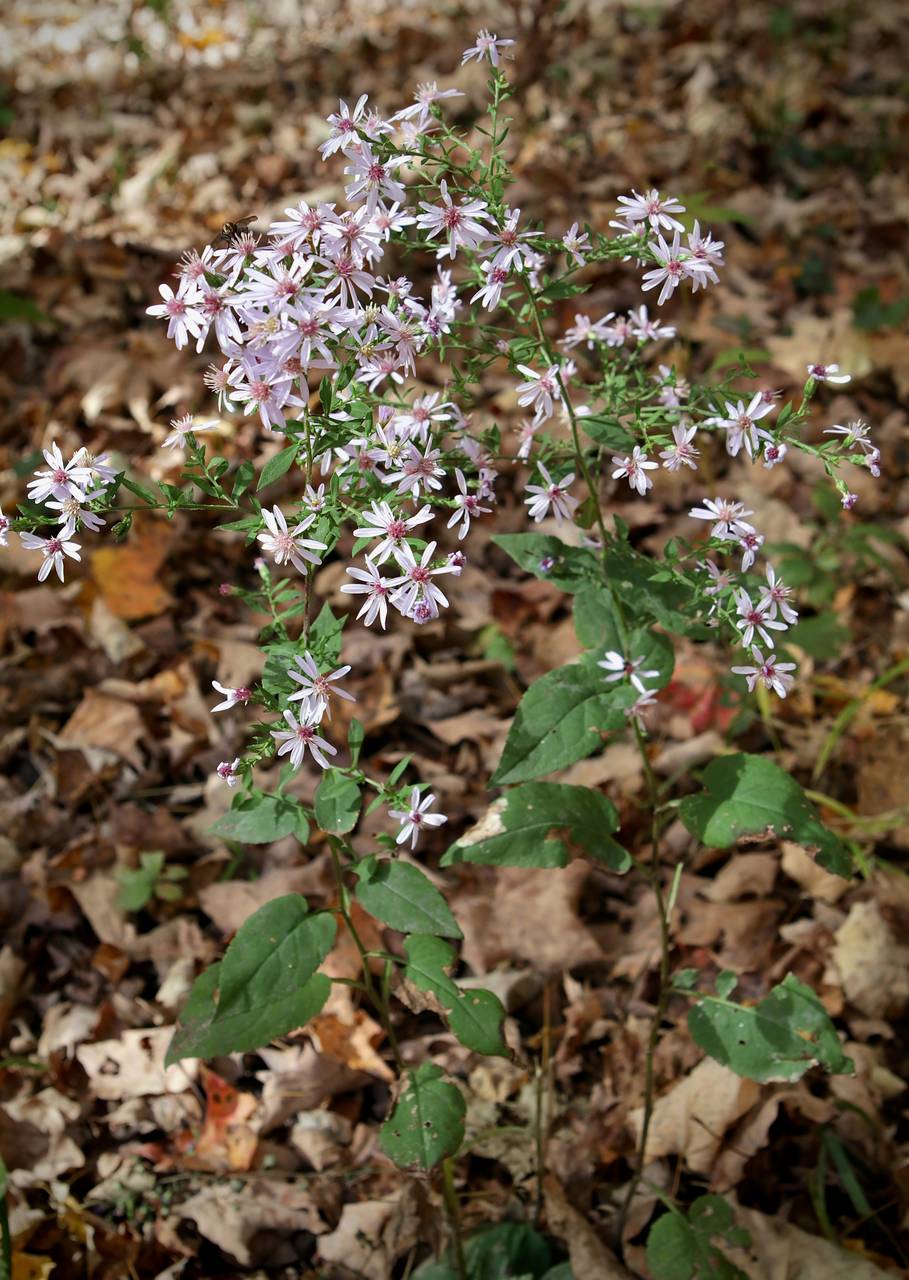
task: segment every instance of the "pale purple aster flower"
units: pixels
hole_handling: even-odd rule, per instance
[[[481,267],[486,276],[485,283],[470,299],[471,303],[480,300],[484,308],[491,311],[498,307],[504,287],[508,281],[510,273],[507,267],[499,266],[487,261],[482,263]]]
[[[492,66],[499,67],[500,51],[509,48],[515,44],[515,39],[501,38],[485,29],[481,29],[477,34],[475,45],[465,50],[462,55],[462,66],[475,58],[479,61],[488,56]]]
[[[753,513],[744,508],[743,504],[717,497],[716,499],[704,499],[704,506],[690,509],[689,517],[715,522],[711,531],[711,536],[726,540],[738,539],[743,533],[755,531],[743,518]]]
[[[754,531],[750,531],[743,534],[738,540],[742,553],[741,567],[743,572],[747,572],[753,565],[757,555],[765,540],[764,536]]]
[[[437,82],[433,81],[418,84],[414,96],[414,102],[396,113],[391,117],[392,121],[415,120],[417,129],[423,130],[431,120],[432,114],[431,109],[434,103],[446,99],[465,96],[463,92],[454,88],[439,90]]]
[[[291,530],[283,513],[276,505],[271,511],[263,508],[261,513],[267,527],[266,531],[260,532],[256,537],[264,549],[279,565],[289,562],[301,573],[307,573],[309,564],[318,564],[321,560],[316,552],[327,550],[327,544],[316,540],[306,539],[299,536],[313,524],[316,518],[314,513],[307,516]]]
[[[525,492],[528,496],[523,499],[528,506],[528,514],[536,522],[542,521],[551,512],[558,522],[565,520],[571,521],[575,511],[580,504],[579,500],[569,495],[567,491],[575,478],[574,473],[569,474],[556,483],[542,463],[538,463],[537,468],[545,483],[541,485],[529,484],[525,486]]]
[[[851,375],[839,373],[839,363],[823,364],[808,364],[807,369],[810,378],[817,382],[828,382],[834,384],[845,384],[851,381]]]
[[[442,178],[439,188],[442,201],[441,205],[434,205],[421,201],[419,206],[425,211],[417,216],[416,223],[431,238],[440,235],[447,236],[447,243],[437,251],[438,259],[449,255],[453,260],[459,248],[476,249],[481,243],[489,238],[489,230],[482,220],[489,220],[488,203],[480,199],[464,200],[458,205],[454,204],[448,190],[447,182]]]
[[[682,465],[686,466],[693,470],[697,470],[697,460],[700,451],[691,443],[695,436],[697,430],[696,426],[688,426],[682,422],[672,426],[674,444],[659,452],[659,456],[663,461],[663,467],[671,471],[679,470]]]
[[[429,610],[428,618],[438,616],[438,606],[447,607],[448,601],[444,594],[431,580],[433,576],[450,572],[450,566],[446,564],[430,568],[436,548],[436,542],[429,542],[418,561],[409,545],[403,544],[395,548],[395,557],[403,572],[398,578],[392,579],[389,585],[396,589],[390,601],[403,615],[414,617],[418,605],[422,605]],[[414,618],[418,621],[428,620],[422,613]]]
[[[706,287],[706,283],[719,283],[715,267],[724,265],[723,254],[724,242],[714,240],[709,230],[703,237],[700,231],[699,221],[695,221],[693,232],[688,234],[688,247],[691,258],[703,264],[704,270],[702,276],[692,276],[692,291],[696,292],[701,287]]]
[[[78,463],[76,456],[65,463],[58,445],[55,441],[49,449],[44,449],[43,454],[48,466],[35,472],[35,479],[29,482],[27,488],[28,497],[35,503],[43,502],[52,497],[62,500],[71,497],[80,502],[85,501],[87,487],[91,481],[91,473],[85,465]]]
[[[58,511],[58,518],[61,524],[80,521],[83,526],[93,532],[97,532],[106,525],[106,521],[96,513],[81,506],[79,500],[71,496],[61,500],[46,502],[47,507]],[[103,489],[89,491],[85,496],[85,501],[91,501],[103,495]]]
[[[579,266],[583,265],[587,261],[583,254],[590,250],[589,234],[585,231],[579,231],[579,224],[575,221],[563,236],[561,242],[567,254],[573,259],[574,265]]]
[[[289,708],[284,711],[283,717],[288,726],[287,730],[271,731],[271,735],[278,745],[277,756],[289,754],[291,763],[295,769],[301,767],[307,749],[321,769],[330,768],[330,763],[325,757],[325,753],[333,756],[337,754],[337,749],[316,733],[317,718],[312,716],[308,708],[304,706],[301,710],[299,722]]]
[[[391,556],[402,544],[408,535],[409,531],[422,524],[432,520],[433,514],[432,509],[427,505],[422,506],[413,516],[405,517],[395,512],[388,502],[373,502],[371,508],[358,517],[364,523],[353,531],[357,538],[381,538],[379,545],[371,550],[368,559],[377,565],[381,564]]]
[[[869,452],[874,448],[868,434],[870,427],[861,418],[846,424],[836,424],[829,428],[824,429],[823,434],[831,434],[843,437],[843,444],[847,447],[857,446],[865,452]]]
[[[612,475],[612,479],[626,478],[630,486],[643,497],[652,486],[653,482],[647,474],[649,470],[658,469],[659,463],[648,460],[641,447],[636,445],[633,449],[632,454],[624,458],[617,456],[613,456],[612,461],[616,468]]]
[[[761,392],[756,392],[746,407],[743,400],[739,400],[735,405],[726,401],[724,412],[705,419],[705,425],[714,425],[727,432],[726,447],[730,456],[737,456],[744,444],[748,456],[753,458],[760,448],[760,438],[767,439],[767,433],[755,424],[773,411],[773,404],[766,401]]]
[[[80,545],[71,540],[74,530],[73,522],[68,522],[55,534],[48,538],[43,538],[29,532],[20,532],[20,538],[24,547],[29,550],[40,550],[44,558],[38,572],[38,581],[44,581],[54,569],[60,581],[64,581],[64,556],[81,561]]]
[[[658,305],[662,305],[668,299],[684,278],[704,278],[708,267],[703,263],[689,257],[687,250],[681,249],[679,233],[677,231],[670,245],[661,234],[657,236],[656,243],[650,246],[658,261],[658,265],[644,273],[641,285],[642,291],[648,291],[662,283],[661,291],[658,297]]]
[[[758,604],[766,609],[769,617],[775,618],[778,611],[786,622],[791,625],[798,621],[798,612],[787,603],[792,597],[793,589],[777,578],[773,567],[767,564],[766,569],[767,585],[761,587],[761,595]]]
[[[655,232],[662,228],[669,230],[684,231],[684,225],[671,214],[685,212],[685,207],[674,197],[663,198],[657,189],[652,189],[642,195],[633,189],[631,197],[625,196],[620,197],[616,215],[620,219],[632,230],[636,229],[634,224],[646,221]]]
[[[167,337],[175,342],[177,349],[182,349],[187,343],[190,336],[197,339],[205,321],[201,311],[197,305],[198,295],[178,296],[165,282],[159,285],[159,292],[164,302],[146,308],[146,313],[156,317],[167,317],[168,321]]]
[[[629,310],[627,324],[631,334],[639,341],[654,341],[676,337],[677,330],[676,326],[663,324],[658,318],[651,319],[646,304],[642,304],[638,308]],[[611,345],[623,345],[619,342]]]
[[[212,681],[212,688],[217,692],[223,695],[223,700],[211,709],[212,713],[228,710],[239,704],[244,706],[253,696],[249,688],[242,686],[237,688],[225,687],[217,681]]]
[[[8,546],[8,538],[11,522],[9,518],[3,514],[2,507],[0,507],[0,546]]]
[[[455,508],[447,524],[447,528],[452,528],[455,524],[459,524],[458,535],[459,540],[464,538],[469,531],[471,519],[476,519],[482,514],[489,513],[491,508],[481,506],[479,494],[471,494],[468,490],[466,479],[460,469],[456,469],[455,474],[460,492],[454,497]]]
[[[441,450],[427,447],[422,454],[414,443],[408,443],[402,460],[398,469],[387,476],[388,483],[397,485],[397,495],[403,495],[409,492],[416,503],[422,489],[429,491],[442,489],[442,482],[440,478],[445,476],[444,468],[439,465]]]
[[[421,830],[426,827],[439,827],[447,821],[447,817],[441,814],[427,812],[437,800],[431,792],[421,799],[419,787],[414,787],[411,792],[409,809],[403,810],[389,810],[389,815],[401,824],[401,829],[396,838],[396,844],[402,844],[410,838],[412,849],[416,847]]]
[[[328,139],[320,145],[319,150],[324,161],[337,151],[347,151],[351,144],[359,145],[358,126],[362,126],[365,119],[368,95],[363,93],[357,101],[352,112],[345,101],[339,101],[339,111],[328,116],[327,123],[331,126],[332,132]]]
[[[340,591],[346,594],[365,594],[366,598],[356,617],[364,619],[364,625],[369,626],[378,618],[382,629],[386,629],[388,600],[392,590],[391,581],[382,578],[376,565],[367,557],[366,561],[367,569],[363,570],[356,567],[348,567],[346,573],[357,581],[342,585]]]
[[[784,699],[794,683],[793,677],[788,673],[796,669],[796,663],[778,662],[772,653],[766,659],[758,647],[752,647],[751,651],[755,666],[732,666],[732,672],[746,677],[749,692],[753,691],[759,679],[766,688],[774,691]]]
[[[603,660],[598,661],[597,665],[609,673],[605,677],[606,683],[613,683],[627,678],[635,689],[641,693],[645,692],[646,687],[643,683],[644,679],[659,678],[660,673],[656,670],[640,670],[644,656],[629,660],[622,654],[616,651],[608,651],[604,656]]]
[[[303,657],[297,656],[295,660],[299,670],[292,666],[288,673],[291,679],[301,685],[301,689],[288,697],[288,702],[303,701],[307,717],[317,724],[325,716],[331,719],[330,696],[336,696],[355,703],[356,697],[333,683],[344,677],[351,669],[349,664],[343,666],[330,673],[322,674],[312,655],[307,651]]]
[[[742,641],[745,646],[751,646],[755,633],[772,649],[775,645],[775,640],[769,631],[786,631],[787,623],[769,615],[769,607],[762,602],[754,603],[746,590],[742,587],[736,595],[736,608],[739,616],[734,625],[742,631]]]
[[[550,417],[554,408],[554,400],[561,400],[561,386],[559,380],[559,365],[553,365],[540,374],[524,364],[518,364],[517,369],[525,375],[526,380],[517,386],[517,399],[520,406],[533,405],[536,419],[542,421]]]
[[[630,706],[625,709],[625,715],[627,719],[634,720],[641,730],[646,727],[643,715],[644,711],[656,704],[657,700],[656,692],[652,690],[645,690],[638,693],[638,696]]]
[[[776,443],[771,439],[767,439],[764,446],[764,460],[763,465],[766,469],[770,469],[783,461],[788,451],[788,446],[784,443]]]
[[[192,414],[187,414],[178,419],[171,420],[170,425],[172,430],[162,443],[161,447],[171,449],[185,446],[187,435],[200,433],[211,429],[217,426],[218,422],[214,420],[202,423],[196,423]]]
[[[230,762],[223,761],[217,766],[216,773],[230,788],[236,787],[242,780],[238,770],[241,761],[239,757]]]

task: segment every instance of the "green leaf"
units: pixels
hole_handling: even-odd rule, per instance
[[[693,1201],[687,1217],[676,1209],[660,1217],[649,1232],[647,1243],[647,1263],[654,1280],[747,1280],[745,1273],[735,1266],[712,1241],[717,1235],[731,1246],[750,1244],[749,1234],[735,1225],[732,1208],[720,1195],[704,1195]]]
[[[767,757],[741,754],[714,759],[704,772],[705,792],[684,798],[680,807],[681,819],[690,832],[709,847],[728,847],[743,835],[768,833],[818,850],[817,861],[828,870],[846,878],[852,873],[852,860],[844,844],[821,823],[816,811],[797,782]]]
[[[354,867],[359,880],[354,896],[378,920],[389,927],[405,933],[416,933],[441,937],[462,938],[462,933],[443,896],[419,867],[400,861],[379,861],[372,856]]]
[[[835,614],[829,612],[815,617],[803,618],[786,633],[785,643],[796,645],[811,656],[818,659],[830,659],[844,649],[851,640],[850,630],[839,621]]]
[[[304,810],[298,802],[282,796],[257,794],[252,797],[244,799],[209,828],[210,833],[248,844],[269,843],[294,833],[302,843],[308,838],[308,824]]]
[[[604,671],[591,661],[583,661],[547,672],[529,687],[518,706],[499,764],[491,780],[495,784],[526,781],[563,768],[591,754],[602,746],[604,735],[622,728],[626,722],[625,710],[635,699],[637,693],[628,685],[606,684]]]
[[[843,1052],[835,1028],[819,999],[812,990],[791,974],[754,1007],[741,1006],[720,998],[705,995],[688,1013],[688,1026],[693,1039],[711,1056],[740,1075],[761,1082],[799,1080],[813,1065],[820,1065],[833,1074],[853,1074],[853,1063]]]
[[[607,797],[589,788],[552,783],[528,783],[509,790],[500,803],[505,806],[490,815],[497,829],[489,829],[492,823],[484,821],[482,835],[472,841],[460,840],[443,856],[442,865],[469,862],[498,866],[565,867],[570,857],[569,843],[616,871],[625,872],[631,865],[630,855],[609,835],[618,829],[618,815],[614,805]]]
[[[578,642],[588,649],[611,649],[620,651],[622,647],[618,622],[612,596],[606,587],[590,585],[575,596],[573,607],[574,624]]]
[[[15,322],[23,322],[34,325],[43,324],[56,325],[57,321],[43,311],[29,298],[4,290],[0,290],[0,323]]]
[[[117,874],[119,885],[117,898],[119,906],[126,911],[139,911],[148,903],[154,894],[157,881],[164,869],[165,854],[160,851],[140,853],[140,866],[136,868],[122,868]]]
[[[457,1152],[464,1138],[465,1100],[459,1089],[444,1078],[441,1068],[431,1063],[425,1063],[409,1072],[406,1086],[380,1131],[379,1146],[400,1167],[430,1169],[444,1158]]]
[[[630,453],[637,441],[624,429],[616,418],[605,415],[592,415],[579,419],[580,426],[586,435],[598,444],[614,451],[625,453]]]
[[[201,975],[192,988],[166,1059],[168,1065],[184,1057],[213,1057],[228,1053],[256,1049],[305,1024],[322,1007],[331,989],[330,979],[315,971],[330,950],[336,934],[336,921],[330,913],[309,914],[305,898],[291,893],[268,902],[242,924],[221,962]]]
[[[335,616],[326,602],[311,627],[309,634],[310,646],[318,659],[321,667],[334,666],[340,658],[342,632],[347,620],[347,615]]]
[[[361,795],[359,786],[355,781],[336,770],[332,769],[325,771],[315,795],[314,807],[316,820],[323,831],[335,834],[342,834],[351,831],[357,823],[361,806]]]
[[[509,1056],[502,1036],[501,1027],[505,1011],[499,999],[491,992],[480,989],[461,990],[445,971],[454,961],[454,951],[442,938],[415,933],[404,942],[406,956],[405,976],[422,991],[434,994],[445,1010],[453,1033],[466,1047],[487,1055]]]
[[[294,442],[280,451],[267,461],[261,472],[256,488],[260,491],[280,478],[290,469],[296,459],[300,447],[299,442]]]
[[[611,548],[604,558],[605,570],[616,593],[634,620],[640,623],[656,622],[673,634],[694,635],[703,638],[710,634],[704,624],[691,616],[691,587],[673,577],[667,580],[656,575],[664,573],[664,567],[625,544]]]
[[[231,495],[234,501],[247,490],[255,476],[255,472],[253,464],[250,460],[246,459],[240,463],[234,477],[234,482]]]
[[[365,732],[364,727],[358,719],[355,718],[351,720],[348,733],[348,745],[351,767],[355,768],[358,762],[365,738]]]
[[[554,536],[531,533],[493,535],[492,541],[501,548],[524,570],[543,580],[550,581],[561,590],[571,593],[587,588],[602,577],[597,557],[593,549],[570,546]]]

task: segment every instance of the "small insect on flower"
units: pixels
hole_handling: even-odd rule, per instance
[[[218,237],[213,241],[213,246],[223,245],[227,246],[231,245],[242,235],[243,231],[254,223],[257,215],[253,214],[244,216],[233,221],[228,221],[223,224]]]
[[[412,850],[416,847],[422,829],[441,826],[447,821],[447,817],[441,814],[427,812],[436,802],[436,798],[431,792],[421,799],[419,787],[414,787],[411,792],[409,810],[390,810],[388,814],[402,825],[395,842],[401,844],[410,839]]]

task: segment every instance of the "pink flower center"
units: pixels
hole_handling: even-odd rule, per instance
[[[179,317],[184,315],[186,309],[185,304],[182,299],[175,297],[168,300],[165,305],[168,314],[172,317]]]
[[[296,550],[296,546],[292,535],[288,532],[279,532],[274,538],[276,550],[276,557],[279,561],[288,559]]]
[[[388,536],[398,541],[406,535],[406,525],[404,521],[397,519],[390,522],[387,527]]]
[[[57,467],[53,473],[53,479],[55,483],[59,485],[67,483],[69,478],[65,468]]]
[[[370,182],[376,184],[380,183],[385,179],[386,173],[385,166],[378,162],[374,162],[369,167],[367,173]]]
[[[209,316],[213,316],[219,314],[224,308],[224,304],[220,296],[215,291],[208,291],[203,295],[202,306],[203,313]]]
[[[46,555],[55,555],[61,552],[62,548],[62,544],[59,538],[53,537],[46,542]]]
[[[296,729],[296,736],[301,742],[308,743],[316,736],[314,728],[310,725],[302,724]]]
[[[430,573],[429,569],[421,565],[416,565],[410,570],[409,575],[412,581],[419,584],[427,584],[430,580]]]
[[[461,210],[453,206],[448,206],[444,209],[442,220],[444,226],[450,230],[454,230],[460,227],[463,219]]]

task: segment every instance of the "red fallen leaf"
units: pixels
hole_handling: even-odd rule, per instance
[[[210,1069],[201,1065],[200,1074],[206,1097],[205,1112],[201,1126],[184,1128],[174,1134],[169,1144],[149,1143],[129,1145],[128,1152],[152,1161],[157,1171],[173,1170],[248,1171],[254,1163],[258,1145],[258,1136],[248,1122],[259,1106],[257,1098],[250,1093],[239,1091]]]

